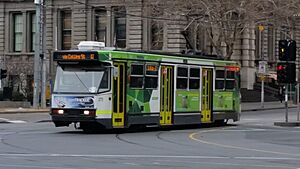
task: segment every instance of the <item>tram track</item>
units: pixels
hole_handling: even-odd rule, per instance
[[[160,150],[164,148],[159,147],[151,146],[143,144],[136,142],[131,141],[120,136],[123,134],[116,134],[116,136],[115,136],[118,140],[123,142],[129,144],[142,147],[145,148],[156,149]]]
[[[217,129],[213,129],[211,130],[195,132],[189,134],[189,138],[194,141],[200,143],[211,146],[229,149],[235,150],[239,150],[251,152],[256,152],[260,153],[277,155],[288,156],[300,158],[300,154],[297,154],[282,152],[270,150],[266,150],[255,148],[250,148],[243,146],[239,146],[224,144],[216,142],[211,140],[205,139],[203,139],[203,135],[206,133],[218,132],[222,130],[222,131],[226,131],[227,130]],[[238,132],[242,131],[244,132],[248,131],[251,132],[255,130],[247,130],[243,129],[245,130],[231,130],[234,131]],[[285,131],[281,129],[276,131]],[[265,132],[267,130],[266,128]],[[274,127],[273,129],[275,129]],[[257,131],[256,129],[255,131]]]
[[[123,137],[121,136],[124,134],[116,134],[115,136],[118,140],[128,144],[145,148],[160,150],[170,151],[171,150],[164,147],[170,147],[168,146],[153,146],[142,144],[139,142],[134,141],[126,139]],[[160,131],[154,135],[156,136],[152,138],[154,138],[155,139],[165,143],[175,145],[176,147],[180,146],[187,147],[193,147],[193,145],[184,144],[182,143],[173,141],[169,139],[164,138],[163,136],[164,134],[172,132],[172,130],[170,131]],[[177,152],[175,153],[181,153],[181,151],[176,150],[178,149],[174,149],[172,150]],[[158,144],[156,145],[160,145],[162,144]],[[194,153],[193,151],[190,153]],[[192,150],[194,150],[193,148]]]
[[[24,150],[28,151],[32,153],[43,153],[40,151],[34,150],[32,149],[17,145],[9,143],[7,140],[9,139],[5,137],[8,137],[12,135],[16,135],[20,133],[18,132],[10,132],[12,133],[4,134],[0,137],[0,143],[9,147],[14,148],[19,152],[18,150]]]
[[[180,143],[173,141],[167,139],[162,137],[162,134],[166,133],[164,132],[160,132],[156,134],[156,136],[159,140],[169,143],[181,146],[186,146],[190,147],[192,145],[188,145]]]

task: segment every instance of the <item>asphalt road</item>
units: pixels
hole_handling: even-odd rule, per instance
[[[1,120],[0,127],[0,169],[92,169],[187,169],[187,168],[198,169],[300,169],[300,127],[293,127],[285,128],[272,125],[276,121],[284,121],[284,110],[261,111],[243,113],[241,121],[236,123],[230,122],[228,126],[214,127],[190,127],[161,129],[153,128],[145,130],[129,131],[108,131],[91,134],[86,134],[71,127],[67,128],[55,128],[53,124],[48,122],[50,117],[46,113],[24,114],[12,114],[0,115]],[[290,109],[291,119],[296,117],[295,109]]]

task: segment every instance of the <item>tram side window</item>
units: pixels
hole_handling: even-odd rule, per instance
[[[178,67],[177,72],[177,89],[187,89],[188,75],[188,68],[182,67]]]
[[[158,84],[158,66],[156,65],[146,65],[146,69],[145,82],[145,88],[148,89],[152,89],[157,88]]]
[[[227,90],[231,90],[235,88],[235,73],[234,71],[216,70],[216,78],[215,85],[216,83],[215,88],[218,89]]]
[[[190,72],[189,85],[189,89],[199,89],[200,87],[200,69],[198,68],[190,68]]]
[[[136,88],[141,89],[145,88],[146,89],[154,89],[158,87],[158,65],[149,64],[143,65],[145,64],[142,64],[138,65],[131,65],[130,85],[131,88]],[[143,70],[146,68],[146,71]]]
[[[130,82],[130,87],[133,88],[143,88],[144,71],[144,65],[131,65],[131,69]]]
[[[225,82],[224,84],[225,78],[225,71],[223,70],[216,70],[216,74],[215,87],[217,89],[225,89]]]
[[[226,75],[225,88],[227,89],[231,89],[229,90],[234,89],[235,85],[235,72],[233,71],[226,71]]]

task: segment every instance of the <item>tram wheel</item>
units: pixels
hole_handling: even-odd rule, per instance
[[[81,129],[86,133],[95,133],[100,131],[102,131],[100,130],[105,128],[100,124],[96,122],[81,122],[80,125],[80,129]]]
[[[227,124],[228,120],[227,119],[224,119],[220,120],[215,120],[214,124],[218,126],[225,126]]]

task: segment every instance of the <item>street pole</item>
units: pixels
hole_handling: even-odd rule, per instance
[[[262,75],[261,80],[261,108],[264,108],[264,75]]]
[[[259,61],[259,68],[258,70],[259,76],[261,80],[261,108],[264,108],[264,84],[265,76],[267,72],[267,70],[266,65],[268,64],[266,60],[265,62],[264,58],[262,61]]]
[[[40,24],[41,0],[35,0],[34,3],[36,7],[36,23],[35,46],[34,65],[34,84],[33,103],[33,108],[38,108],[39,106],[40,85],[40,65],[39,67],[40,61]]]
[[[288,84],[285,84],[285,110],[286,108],[285,115],[285,121],[287,124],[288,120]]]
[[[45,27],[46,24],[44,24],[45,20],[44,0],[40,0],[41,5],[41,22],[40,26],[42,34],[40,34],[40,36],[42,44],[42,50],[41,50],[43,54],[41,60],[42,61],[41,68],[41,108],[46,108],[46,61],[45,50],[46,38],[44,38],[45,34],[46,34]]]
[[[297,121],[299,121],[299,88],[300,84],[298,82],[297,84]]]

